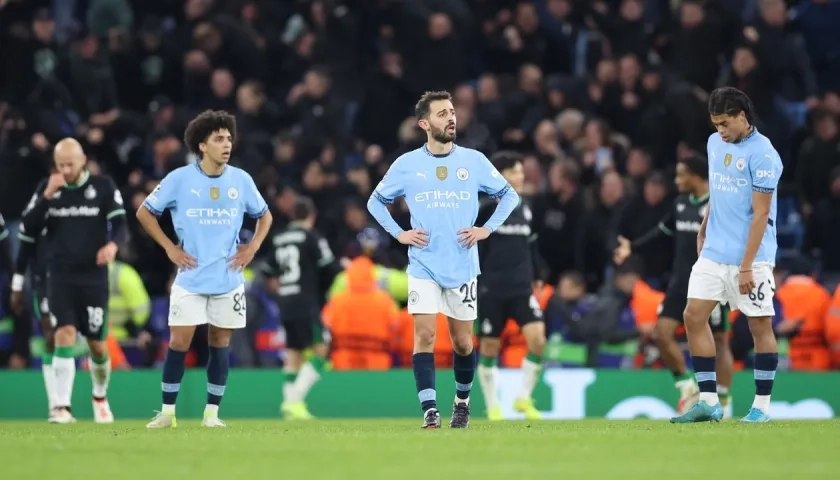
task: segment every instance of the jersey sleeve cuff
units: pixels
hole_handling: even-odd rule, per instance
[[[382,195],[376,191],[373,192],[373,197],[377,200],[383,204],[388,205],[393,204],[394,200],[393,199],[389,199]]]
[[[266,214],[268,210],[268,206],[264,205],[262,209],[258,213],[254,214],[249,214],[250,217],[257,219],[261,218]]]
[[[502,197],[509,191],[511,187],[510,184],[506,184],[504,187],[494,194],[489,195],[491,198],[498,199]]]
[[[158,209],[151,205],[149,201],[144,201],[143,206],[148,210],[154,215],[158,217],[162,215],[164,211]]]
[[[126,213],[125,209],[115,209],[106,215],[106,220],[110,220],[115,217],[122,215],[122,216],[126,215]]]
[[[753,185],[753,190],[760,193],[765,193],[769,194],[774,192],[775,188],[762,187],[760,186]]]

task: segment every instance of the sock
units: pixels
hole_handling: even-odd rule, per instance
[[[529,352],[523,361],[521,366],[523,377],[522,384],[518,399],[523,400],[531,399],[533,391],[539,379],[542,365],[542,357]]]
[[[69,346],[56,346],[53,361],[53,369],[55,376],[55,403],[56,407],[70,407],[76,367],[73,355],[73,347]]]
[[[415,353],[412,357],[412,363],[418,397],[421,403],[421,407],[424,412],[432,408],[436,408],[435,372],[434,353]]]
[[[754,375],[756,390],[756,394],[753,406],[767,413],[769,409],[769,405],[778,362],[778,353],[756,353],[754,362],[755,366],[754,371]]]
[[[695,375],[700,392],[700,396],[699,400],[703,401],[709,405],[716,405],[719,401],[717,393],[715,357],[706,357],[692,356],[692,361],[695,371]]]
[[[697,392],[697,387],[693,372],[688,369],[685,373],[679,374],[675,372],[672,372],[675,380],[675,387],[680,390],[681,397],[686,397]]]
[[[55,374],[53,367],[53,353],[45,353],[42,358],[42,370],[48,403],[48,407],[51,411],[56,406],[55,391],[55,387],[56,383]]]
[[[456,385],[456,403],[468,403],[469,395],[471,390],[476,368],[476,357],[474,349],[469,354],[462,356],[455,353],[453,366]]]
[[[103,358],[97,358],[91,355],[90,362],[90,371],[92,379],[93,389],[93,397],[97,399],[103,399],[107,396],[107,392],[111,371],[111,363],[107,353]]]
[[[298,372],[284,371],[283,394],[283,402],[286,403],[287,402],[292,403],[298,401],[295,396],[294,387],[298,374]]]
[[[162,376],[162,395],[163,413],[174,414],[176,401],[185,369],[185,361],[187,352],[176,351],[169,348],[167,351],[164,362]]]
[[[310,360],[303,365],[297,375],[297,378],[294,384],[294,395],[297,401],[304,401],[310,390],[319,380],[325,368],[327,361],[325,358],[315,355]]]
[[[477,371],[480,384],[485,402],[486,409],[489,411],[498,407],[498,371],[496,358],[480,356]]]
[[[209,358],[207,368],[207,405],[214,405],[218,407],[224,394],[229,370],[229,347],[221,347],[223,348],[209,346]]]
[[[725,407],[729,405],[730,399],[730,391],[728,387],[721,385],[717,385],[717,391],[718,395],[721,405]]]

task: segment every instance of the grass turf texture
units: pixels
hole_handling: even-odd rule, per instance
[[[49,425],[45,422],[0,422],[0,454],[4,479],[26,480],[52,477],[67,480],[101,478],[158,480],[171,479],[244,479],[427,480],[430,475],[487,480],[503,479],[576,478],[622,480],[660,478],[699,479],[838,479],[840,420],[816,421],[781,421],[758,425],[742,425],[730,420],[717,424],[672,425],[666,422],[645,420],[623,421],[593,420],[549,422],[488,422],[475,419],[467,430],[421,430],[419,420],[381,420],[297,422],[231,420],[227,429],[200,428],[198,420],[185,420],[175,429],[146,431],[145,422],[127,421],[102,426],[85,421],[72,425]]]

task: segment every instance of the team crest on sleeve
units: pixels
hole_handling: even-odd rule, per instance
[[[448,176],[448,170],[446,166],[438,166],[436,169],[436,175],[438,179],[442,181],[446,179]]]
[[[416,291],[412,291],[409,293],[408,300],[409,304],[413,305],[417,303],[419,299],[419,295]]]
[[[738,158],[735,165],[737,170],[741,171],[745,168],[746,164],[746,162],[744,158]]]
[[[469,173],[467,169],[463,168],[459,168],[456,172],[456,177],[460,180],[464,181],[468,179],[469,177]]]
[[[95,189],[92,185],[85,190],[84,194],[85,198],[90,200],[96,198],[97,194],[97,193]]]
[[[234,200],[238,199],[239,195],[239,194],[238,190],[234,187],[230,187],[227,193],[228,197],[230,200]]]
[[[218,200],[220,197],[220,192],[219,188],[214,186],[214,187],[210,187],[209,194],[212,200]]]
[[[732,155],[731,153],[727,153],[725,156],[724,161],[724,165],[725,167],[729,167],[732,161]]]
[[[499,176],[499,173],[497,169],[495,168],[493,168],[491,172],[491,177],[496,178]]]

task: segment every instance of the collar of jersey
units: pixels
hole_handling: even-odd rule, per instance
[[[707,193],[699,197],[697,197],[692,194],[689,195],[689,200],[691,204],[696,205],[703,202],[707,199],[708,199],[710,194],[708,191]]]
[[[757,127],[753,126],[752,125],[752,131],[742,139],[736,142],[732,142],[735,144],[739,144],[742,143],[746,141],[758,133]]]
[[[443,154],[435,154],[429,151],[428,147],[428,143],[423,145],[423,150],[426,154],[436,158],[444,158],[454,153],[456,148],[457,148],[456,144],[453,143],[452,149],[451,149],[449,153]]]
[[[90,176],[90,172],[84,169],[78,182],[74,184],[67,184],[65,181],[65,188],[70,189],[75,189],[80,187],[84,185],[88,180]]]
[[[226,164],[222,171],[219,175],[210,175],[208,174],[200,168],[200,165],[201,161],[196,161],[194,164],[198,171],[203,175],[209,178],[218,178],[222,176],[227,170],[227,166]]]

